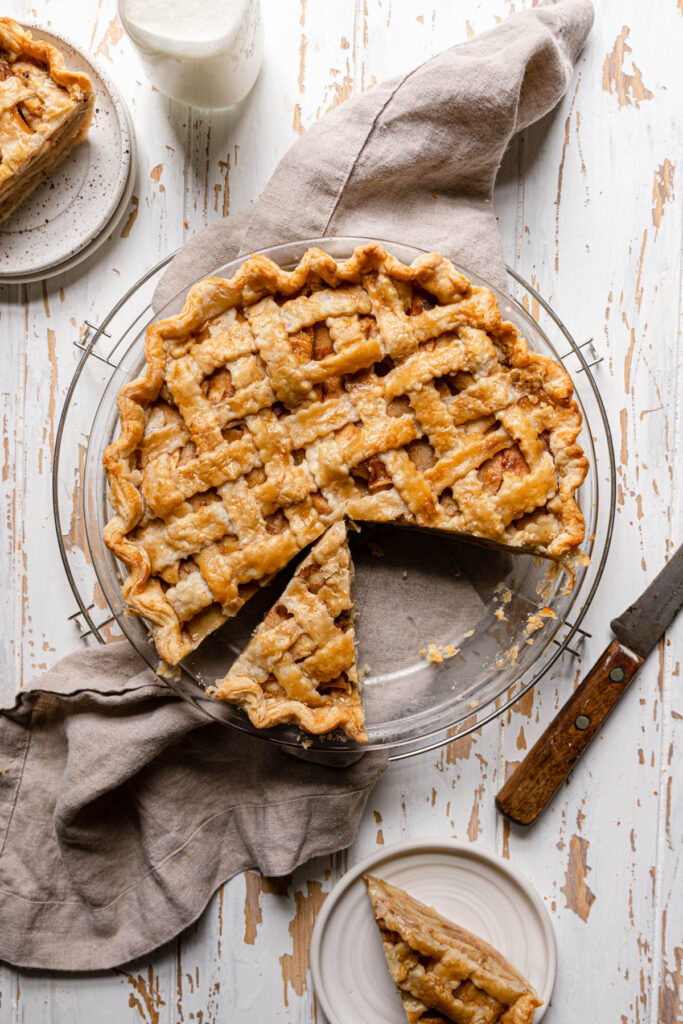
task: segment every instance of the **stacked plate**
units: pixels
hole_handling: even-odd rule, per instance
[[[71,42],[38,26],[28,25],[35,37],[42,39],[61,50],[68,68],[87,73],[92,80],[96,95],[94,116],[87,140],[77,147],[69,156],[0,227],[0,282],[20,284],[48,278],[71,269],[83,261],[106,241],[126,213],[135,182],[136,160],[135,135],[130,115],[123,99],[109,77]]]

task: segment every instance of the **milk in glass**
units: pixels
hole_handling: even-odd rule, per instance
[[[119,14],[124,27],[135,46],[148,77],[162,93],[187,104],[200,107],[219,108],[234,105],[246,96],[256,80],[261,64],[263,51],[263,30],[258,0],[130,0],[119,0]]]

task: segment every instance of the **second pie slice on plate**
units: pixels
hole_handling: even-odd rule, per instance
[[[444,1024],[450,1020],[460,1024],[532,1024],[535,1009],[542,1004],[533,988],[503,955],[479,937],[448,920],[401,889],[373,876],[366,875],[365,879],[376,922],[382,936],[385,957],[410,1024]]]
[[[283,723],[296,724],[310,734],[325,734],[339,727],[351,738],[359,742],[367,741],[357,671],[351,591],[353,572],[345,523],[341,521],[331,526],[315,544],[300,565],[279,599],[270,610],[226,676],[207,691],[211,696],[243,708],[254,726],[264,728]]]
[[[86,74],[67,69],[62,55],[55,47],[35,38],[11,18],[0,18],[0,222],[4,221],[13,211],[87,135],[93,113],[95,97],[90,79]]]

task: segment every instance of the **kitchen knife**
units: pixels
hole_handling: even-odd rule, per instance
[[[656,646],[683,603],[683,545],[681,545],[649,587],[625,613],[610,622],[615,638],[499,792],[496,799],[497,808],[514,822],[531,825],[544,809],[614,707],[649,654]]]

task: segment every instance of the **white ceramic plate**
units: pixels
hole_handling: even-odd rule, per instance
[[[405,1024],[405,1014],[389,973],[362,874],[369,872],[401,887],[421,901],[436,907],[442,914],[491,943],[507,957],[533,985],[545,1004],[536,1011],[534,1024],[541,1021],[550,999],[555,979],[557,954],[553,929],[546,907],[527,879],[505,860],[471,845],[448,840],[437,839],[401,843],[378,850],[347,873],[327,897],[312,935],[311,954],[312,976],[318,1000],[330,1024]]]
[[[135,139],[131,121],[123,100],[108,76],[71,42],[39,26],[27,25],[34,37],[42,39],[60,49],[69,68],[86,72],[91,78],[96,94],[94,116],[88,136],[0,227],[0,280],[10,283],[21,283],[52,276],[76,265],[103,242],[125,212],[133,189],[135,174]]]

